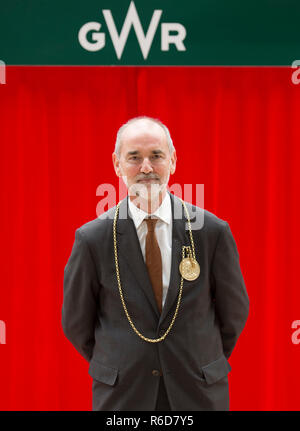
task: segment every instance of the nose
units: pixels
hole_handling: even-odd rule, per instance
[[[148,158],[144,158],[141,166],[140,171],[146,174],[153,172],[153,169],[151,163]]]

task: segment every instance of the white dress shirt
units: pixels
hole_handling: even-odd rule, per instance
[[[145,261],[145,247],[147,231],[147,225],[145,219],[151,215],[151,217],[158,218],[158,220],[155,226],[155,234],[161,251],[162,263],[163,292],[162,297],[162,306],[164,306],[170,280],[172,245],[172,217],[171,200],[169,195],[167,192],[160,206],[153,214],[149,214],[137,207],[128,197],[129,206],[129,211],[135,225],[141,248],[142,253]]]

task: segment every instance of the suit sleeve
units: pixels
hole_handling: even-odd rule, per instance
[[[227,221],[225,224],[219,236],[215,252],[212,269],[212,275],[214,280],[215,292],[215,304],[217,316],[219,321],[223,345],[224,354],[228,360],[232,352],[239,336],[244,328],[249,312],[249,300],[239,262],[239,255],[236,244]]]
[[[83,357],[89,361],[92,356],[94,344],[94,332],[97,315],[97,294],[99,286],[96,270],[88,245],[84,236],[78,228],[75,233],[75,239],[70,257],[64,269],[64,293],[62,311],[62,327],[65,335]]]

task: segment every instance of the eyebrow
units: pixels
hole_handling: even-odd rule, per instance
[[[129,155],[134,155],[138,154],[138,151],[134,150],[136,151],[130,151],[126,154]]]
[[[139,151],[135,150],[133,151],[128,151],[127,155],[135,155],[139,154]],[[154,150],[153,149],[152,154],[162,154],[165,153],[161,150]]]

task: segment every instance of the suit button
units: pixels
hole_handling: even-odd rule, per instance
[[[157,370],[152,370],[152,375],[155,376],[161,376],[162,375],[161,371]]]

